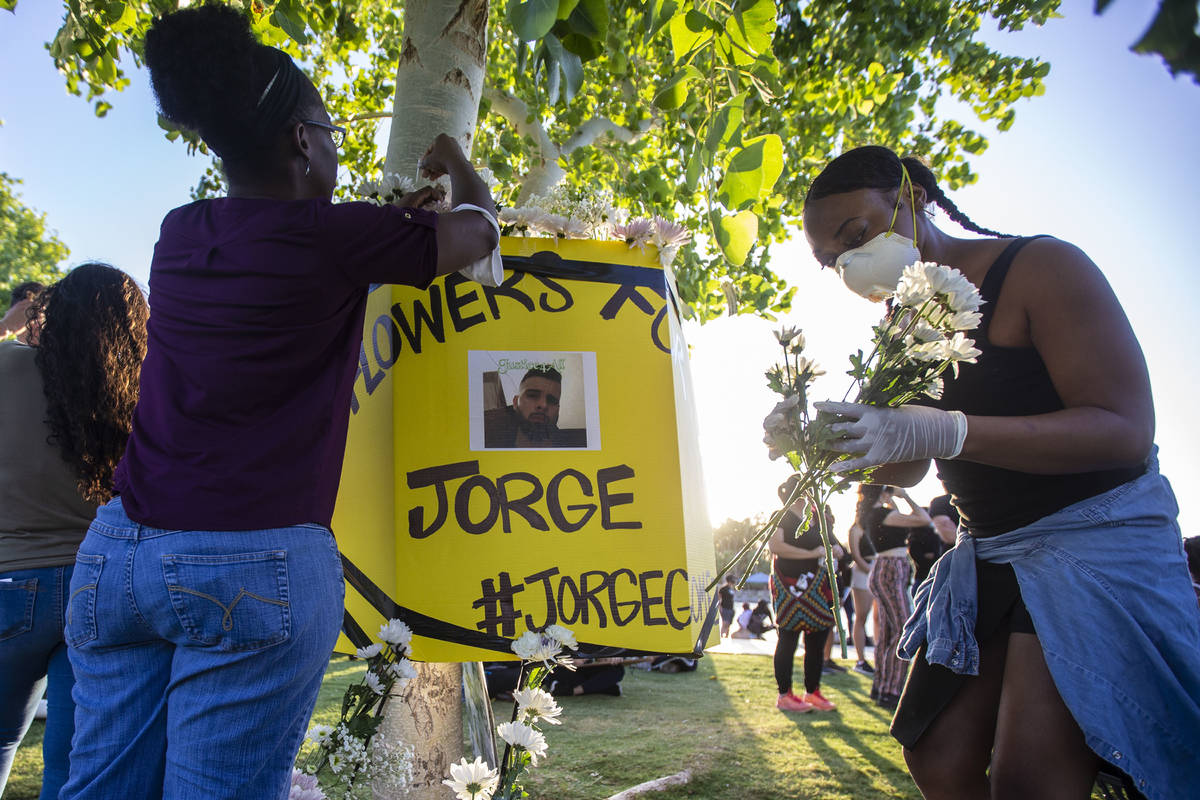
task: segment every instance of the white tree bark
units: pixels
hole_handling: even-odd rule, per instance
[[[397,74],[395,99],[384,172],[416,176],[419,160],[437,135],[444,132],[458,138],[468,156],[471,152],[485,73],[488,0],[407,0],[405,14],[405,32]],[[393,744],[413,748],[412,785],[400,795],[375,794],[379,800],[427,800],[449,796],[441,781],[449,775],[448,766],[463,754],[461,671],[459,664],[419,664],[417,677],[404,694],[390,701],[380,735]]]
[[[437,135],[443,132],[458,138],[468,156],[472,148],[486,66],[488,0],[407,0],[405,14],[405,31],[397,74],[394,107],[384,171],[415,176],[419,159]]]

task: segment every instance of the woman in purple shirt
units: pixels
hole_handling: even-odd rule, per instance
[[[452,138],[438,137],[422,161],[429,175],[449,174],[456,202],[483,208],[440,215],[416,208],[332,203],[341,130],[332,123],[314,86],[284,52],[256,43],[244,16],[225,6],[203,6],[157,19],[145,38],[145,59],[163,115],[193,130],[223,159],[230,196],[175,208],[163,221],[149,277],[153,304],[141,390],[128,447],[114,479],[120,496],[100,509],[77,558],[65,631],[76,676],[77,725],[65,798],[163,797],[282,798],[342,618],[343,584],[339,555],[329,527],[342,464],[352,387],[370,283],[396,283],[420,286],[487,256],[497,245],[492,199]],[[408,199],[412,206],[430,198],[428,192]]]

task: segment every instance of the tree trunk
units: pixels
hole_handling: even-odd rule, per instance
[[[405,32],[397,74],[394,110],[384,171],[416,176],[417,163],[437,134],[445,132],[458,139],[469,156],[471,151],[483,87],[486,60],[488,0],[408,0],[405,13]]]
[[[384,172],[416,177],[418,161],[437,135],[444,132],[458,138],[468,156],[473,142],[485,71],[488,0],[407,0],[405,15],[405,34],[397,72],[395,101]],[[390,702],[380,734],[392,745],[412,748],[412,782],[407,790],[398,794],[376,793],[378,800],[423,800],[448,796],[441,781],[449,775],[449,764],[459,759],[463,751],[461,669],[459,664],[419,664],[417,677],[404,693]],[[368,321],[390,308],[390,292],[373,292],[371,304],[380,306],[378,313],[367,312]]]

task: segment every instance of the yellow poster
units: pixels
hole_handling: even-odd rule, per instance
[[[506,279],[500,287],[484,287],[455,274],[438,280],[426,290],[383,286],[371,292],[354,398],[345,463],[333,527],[346,563],[348,626],[373,635],[385,616],[399,616],[414,629],[414,657],[430,661],[488,660],[512,656],[507,644],[525,631],[557,623],[570,627],[585,648],[639,652],[691,653],[702,650],[712,632],[712,597],[704,591],[715,570],[711,533],[703,498],[691,383],[672,280],[659,265],[653,248],[633,249],[623,243],[506,237],[502,241]]]

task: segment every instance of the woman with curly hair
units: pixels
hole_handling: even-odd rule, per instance
[[[162,224],[148,279],[153,302],[142,387],[128,447],[114,477],[119,497],[100,508],[78,556],[66,634],[76,675],[77,727],[64,799],[235,797],[262,800],[286,797],[292,767],[342,622],[344,590],[341,562],[330,526],[341,472],[368,294],[372,284],[427,286],[435,278],[493,256],[498,240],[493,200],[454,139],[441,135],[421,162],[430,177],[448,174],[459,210],[439,215],[419,208],[333,202],[342,129],[333,123],[315,86],[284,52],[256,42],[246,16],[231,6],[210,4],[177,11],[155,20],[146,35],[144,57],[163,116],[194,131],[222,158],[229,196],[195,202],[168,212]],[[406,199],[410,207],[432,198],[428,189]]]
[[[84,264],[37,296],[26,317],[36,322],[36,347],[9,340],[0,344],[0,538],[0,790],[2,794],[16,750],[30,724],[44,691],[48,699],[48,717],[43,743],[44,768],[41,799],[55,798],[66,779],[75,708],[70,695],[74,680],[63,637],[64,613],[77,549],[99,505],[113,496],[113,473],[125,447],[138,394],[140,366],[145,353],[147,305],[135,282],[119,270],[100,264]]]

